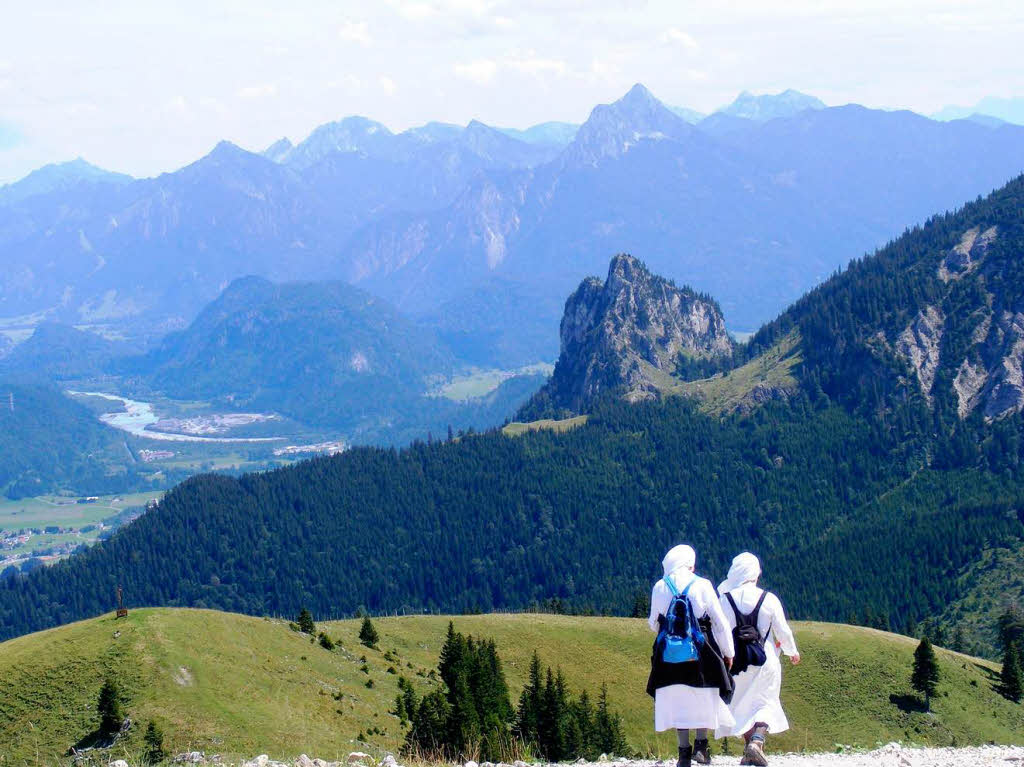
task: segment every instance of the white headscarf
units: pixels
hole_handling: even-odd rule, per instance
[[[662,563],[665,576],[669,576],[678,569],[684,568],[692,571],[695,566],[696,556],[694,549],[688,545],[678,545],[670,549],[665,556]]]
[[[749,552],[745,552],[738,555],[733,559],[727,578],[718,587],[719,594],[723,595],[736,589],[750,581],[756,581],[762,572],[758,558]]]

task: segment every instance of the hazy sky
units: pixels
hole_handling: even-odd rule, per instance
[[[770,93],[789,87],[815,94],[831,105],[852,102],[930,112],[950,103],[973,104],[985,95],[1024,96],[1024,15],[1017,0],[904,0],[659,0],[630,2],[609,0],[378,0],[374,2],[269,2],[265,0],[185,2],[7,2],[0,15],[0,184],[42,164],[82,156],[99,165],[141,176],[171,170],[202,156],[222,137],[255,150],[284,135],[299,141],[318,124],[352,114],[368,115],[397,130],[434,119],[462,123],[476,117],[490,124],[520,127],[548,119],[583,121],[594,104],[614,100],[639,80],[667,103],[709,111],[733,99],[741,89]]]

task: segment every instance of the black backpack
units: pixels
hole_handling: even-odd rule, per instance
[[[736,625],[732,632],[735,649],[735,653],[731,672],[734,676],[753,666],[763,666],[767,659],[764,643],[768,636],[761,637],[757,625],[760,609],[767,593],[763,591],[756,605],[751,613],[747,615],[741,614],[730,592],[726,596],[735,614]]]

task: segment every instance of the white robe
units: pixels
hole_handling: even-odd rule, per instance
[[[779,733],[789,729],[789,724],[780,702],[782,675],[779,650],[790,656],[797,653],[796,643],[780,601],[774,594],[767,592],[758,617],[758,629],[763,637],[770,632],[765,643],[766,663],[761,667],[751,667],[735,676],[735,694],[729,706],[734,722],[731,726],[719,725],[715,737],[740,736],[752,729],[756,722],[767,723],[769,733]],[[754,583],[747,583],[731,592],[741,613],[748,614],[753,610],[762,592]],[[720,602],[730,633],[736,624],[735,614],[724,593]]]
[[[731,727],[734,719],[720,697],[718,688],[699,688],[678,684],[655,690],[655,730],[659,732],[671,729],[685,729]],[[712,584],[706,579],[695,576],[687,570],[676,570],[672,574],[673,582],[681,593],[692,579],[697,578],[686,595],[695,616],[699,618],[706,616],[710,618],[714,637],[725,657],[733,656],[732,630],[727,624]],[[664,580],[659,580],[652,589],[649,625],[656,634],[659,630],[658,617],[665,614],[672,600],[672,594]]]

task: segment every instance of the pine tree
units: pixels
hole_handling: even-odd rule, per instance
[[[120,690],[114,681],[108,677],[101,688],[98,699],[97,710],[100,717],[99,731],[104,735],[109,736],[119,732],[125,717],[123,709],[123,703]]]
[[[962,624],[958,622],[955,626],[951,642],[951,649],[957,652],[963,653],[966,652],[966,639],[964,630]]]
[[[527,745],[539,748],[540,742],[539,724],[542,713],[542,703],[543,691],[541,675],[541,663],[536,650],[532,658],[527,682],[521,694],[516,719],[514,730],[515,735]]]
[[[152,765],[158,764],[166,759],[167,754],[164,749],[162,732],[152,720],[148,724],[144,737],[144,743],[146,747],[145,758],[146,762]]]
[[[446,754],[445,746],[448,723],[450,716],[450,707],[443,690],[433,690],[422,698],[412,719],[412,725],[406,736],[404,748],[406,753],[440,759]]]
[[[937,684],[939,680],[939,671],[936,657],[929,638],[925,636],[921,641],[915,651],[911,682],[913,687],[916,691],[925,695],[925,709],[930,711],[930,699],[936,692]]]
[[[313,636],[316,632],[316,628],[312,615],[308,609],[303,606],[296,620],[298,626],[300,631]]]
[[[620,717],[610,711],[607,696],[607,685],[603,683],[598,703],[595,719],[596,741],[602,753],[619,756],[627,755],[628,749],[623,732]]]
[[[1010,700],[1019,703],[1024,695],[1024,677],[1022,677],[1021,656],[1019,648],[1016,644],[1011,643],[1006,647],[1001,675],[1001,693]]]
[[[371,648],[375,648],[379,640],[379,635],[368,615],[363,620],[359,634],[359,639],[362,644]]]

